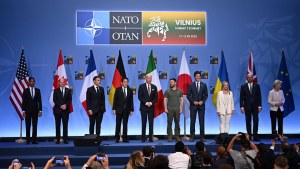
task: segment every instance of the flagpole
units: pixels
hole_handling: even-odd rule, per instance
[[[20,138],[14,141],[17,143],[24,143],[25,141],[26,140],[22,139],[22,118],[20,121]]]
[[[186,112],[184,111],[184,137],[183,135],[182,140],[190,140],[190,139],[186,134],[186,117],[185,116]],[[184,104],[182,109],[184,109],[185,110],[185,106]],[[183,97],[186,96],[185,94]],[[183,102],[184,102],[184,101],[183,100]]]

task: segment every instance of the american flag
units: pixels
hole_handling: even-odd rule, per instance
[[[247,74],[252,74],[253,76],[253,83],[256,84],[257,84],[257,79],[255,66],[252,53],[252,50],[250,50],[250,53],[248,67]]]
[[[24,53],[24,49],[22,49],[21,57],[19,63],[17,70],[16,75],[12,89],[11,93],[9,98],[12,104],[21,120],[23,120],[24,119],[22,115],[22,98],[23,92],[25,88],[28,88],[29,84],[28,78],[29,79],[28,75],[28,71],[27,67]]]

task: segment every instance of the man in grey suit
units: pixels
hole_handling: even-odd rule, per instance
[[[189,84],[187,97],[190,103],[190,141],[192,142],[194,141],[195,133],[195,127],[197,112],[198,114],[200,129],[200,138],[203,143],[205,141],[204,137],[205,133],[205,127],[204,123],[205,115],[205,103],[207,99],[208,95],[207,85],[199,80],[201,80],[201,72],[199,71],[195,71],[194,74],[195,81],[191,84],[190,85]]]

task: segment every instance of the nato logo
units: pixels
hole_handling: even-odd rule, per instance
[[[76,44],[79,45],[84,45],[105,44],[109,44],[110,42],[110,36],[109,25],[110,27],[109,18],[109,12],[95,11],[77,11],[76,35],[77,40]]]

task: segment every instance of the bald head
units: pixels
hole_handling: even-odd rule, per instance
[[[60,78],[59,81],[59,86],[61,87],[65,87],[65,79],[64,78]]]
[[[252,73],[248,73],[246,77],[246,78],[248,82],[248,83],[252,83],[253,81],[253,74]]]
[[[146,74],[145,78],[146,82],[146,83],[151,84],[152,80],[152,75],[150,74]]]

